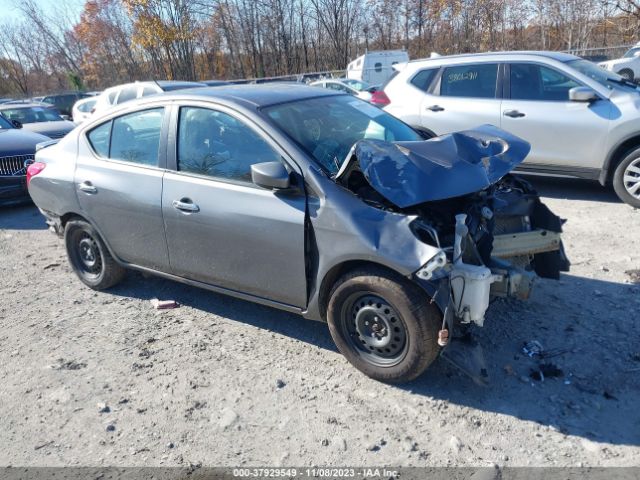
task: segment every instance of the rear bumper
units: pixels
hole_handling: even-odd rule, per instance
[[[26,176],[0,176],[0,205],[9,205],[30,202],[31,200],[26,187]]]

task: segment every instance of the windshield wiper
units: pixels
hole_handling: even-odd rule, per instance
[[[622,85],[629,86],[634,88],[638,88],[638,84],[630,80],[621,77],[620,79],[613,78],[609,77],[607,80],[614,83]]]

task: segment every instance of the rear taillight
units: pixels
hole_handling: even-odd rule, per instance
[[[46,166],[46,164],[41,162],[34,162],[27,167],[26,178],[27,186],[28,188],[31,178],[43,171]]]
[[[390,100],[383,90],[380,90],[373,92],[370,102],[371,103],[376,105],[382,107],[389,105],[391,102]]]

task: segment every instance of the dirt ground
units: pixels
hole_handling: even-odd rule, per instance
[[[34,206],[0,208],[0,466],[110,465],[299,466],[319,465],[472,466],[640,466],[640,346],[638,330],[640,323],[640,212],[618,202],[612,193],[589,181],[535,180],[548,205],[567,221],[564,239],[573,269],[559,281],[539,281],[530,302],[497,301],[491,306],[484,329],[479,332],[491,374],[490,387],[478,386],[441,358],[421,378],[404,386],[386,386],[362,376],[336,351],[325,325],[260,306],[133,272],[122,285],[101,294],[84,287],[69,269],[62,242],[49,232]],[[523,342],[537,339],[547,350],[566,349],[565,353],[549,359],[565,376],[537,381],[528,376],[540,362],[521,353]],[[181,308],[159,312],[152,308],[150,298],[179,300]]]

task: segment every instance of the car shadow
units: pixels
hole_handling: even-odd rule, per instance
[[[483,347],[490,377],[488,386],[479,386],[441,357],[423,375],[413,382],[392,387],[416,394],[487,412],[511,416],[570,435],[613,444],[640,445],[640,416],[636,404],[640,388],[640,351],[635,340],[634,312],[639,306],[629,307],[640,295],[640,285],[624,284],[564,275],[560,281],[540,280],[532,298],[526,302],[499,299],[490,308],[484,328],[475,330],[474,335]],[[114,294],[148,300],[152,298],[174,299],[182,304],[205,312],[293,338],[330,351],[337,351],[325,324],[303,319],[299,316],[163,279],[132,273],[124,283],[109,291]],[[536,339],[553,357],[542,360],[522,354],[523,343]],[[541,363],[549,363],[562,371],[562,376],[538,381],[530,377],[531,372],[538,371]]]
[[[150,300],[154,298],[174,300],[183,305],[235,321],[252,325],[261,329],[282,334],[310,344],[316,345],[326,350],[337,351],[325,324],[321,322],[306,320],[299,315],[247,301],[158,277],[141,274],[137,272],[129,272],[127,280],[108,291],[113,294],[145,300]]]
[[[37,208],[32,203],[0,207],[0,230],[44,230],[49,229],[44,218]]]
[[[531,183],[536,189],[542,197],[547,197],[559,199],[613,203],[622,203],[610,186],[604,187],[598,181],[570,178],[551,177],[528,175],[522,175],[522,177]]]

